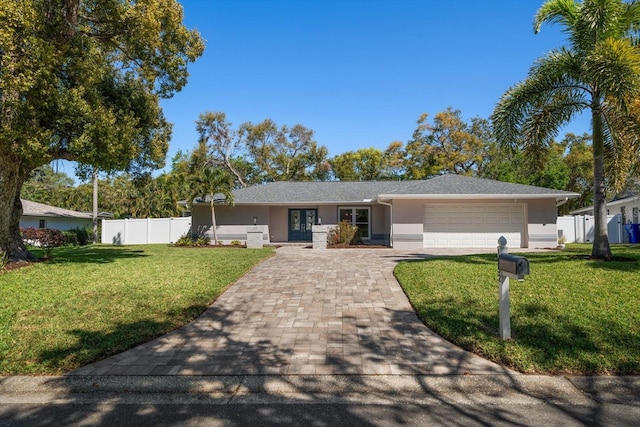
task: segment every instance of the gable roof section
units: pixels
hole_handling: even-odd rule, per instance
[[[456,175],[443,175],[428,180],[414,181],[372,181],[350,182],[345,181],[303,182],[275,182],[234,190],[235,204],[325,204],[348,203],[370,203],[376,200],[442,198],[472,199],[491,198],[548,198],[563,199],[569,197],[578,197],[580,194],[545,188]]]
[[[65,209],[45,204],[22,199],[21,199],[23,210],[23,216],[46,217],[57,217],[74,218],[91,219],[91,215],[86,213]]]

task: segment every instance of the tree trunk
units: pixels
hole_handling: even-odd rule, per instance
[[[603,129],[602,117],[600,109],[600,104],[597,99],[592,106],[593,141],[592,141],[594,172],[594,198],[593,202],[594,210],[594,240],[592,248],[592,258],[608,260],[612,258],[612,254],[608,237],[606,199],[604,156]]]
[[[27,174],[23,172],[19,164],[16,164],[12,159],[2,158],[0,160],[2,164],[0,168],[0,250],[8,255],[8,261],[30,261],[36,259],[26,248],[21,237],[20,232],[19,222],[23,212],[20,196],[21,189],[23,184],[26,179]]]
[[[92,203],[93,201],[92,212],[92,220],[93,230],[92,228],[93,240],[94,245],[98,240],[98,169],[94,167],[93,178],[93,198]]]
[[[211,210],[212,228],[214,243],[216,245],[218,245],[217,230],[216,220],[215,213],[214,203],[213,199],[213,195],[212,194],[211,206]]]

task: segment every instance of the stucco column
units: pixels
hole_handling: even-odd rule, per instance
[[[312,230],[313,242],[313,246],[312,244],[313,249],[318,249],[323,250],[327,248],[327,239],[328,231],[329,227],[325,225],[313,225]]]
[[[262,226],[247,226],[247,238],[246,240],[247,248],[263,248],[263,231]]]

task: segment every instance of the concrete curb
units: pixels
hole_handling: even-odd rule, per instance
[[[640,406],[640,377],[562,377],[515,375],[472,375],[450,376],[406,375],[296,375],[292,376],[189,376],[177,377],[155,376],[78,376],[32,377],[22,376],[0,377],[0,403],[52,403],[113,401],[119,403],[180,403],[193,402],[217,404],[245,403],[249,404],[306,402],[311,403],[336,403],[340,402],[376,404],[408,403],[431,404],[523,404],[592,405],[610,403]]]

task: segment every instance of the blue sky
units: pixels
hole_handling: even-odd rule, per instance
[[[317,142],[328,147],[330,155],[367,147],[384,149],[394,140],[406,142],[410,138],[420,114],[427,111],[432,116],[450,106],[461,111],[465,121],[476,116],[488,118],[502,93],[525,76],[535,59],[566,42],[558,26],[545,26],[539,34],[533,34],[533,17],[544,0],[395,0],[182,0],[186,26],[199,30],[206,42],[205,54],[190,68],[191,79],[183,91],[162,103],[167,119],[174,124],[168,160],[179,150],[190,151],[196,146],[195,120],[205,111],[224,111],[234,127],[246,121],[258,122],[269,117],[280,125],[302,124],[314,130]],[[576,133],[589,132],[588,121],[582,120],[565,129]]]

